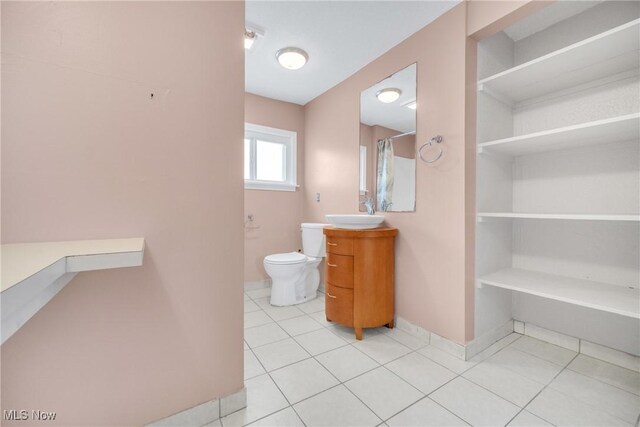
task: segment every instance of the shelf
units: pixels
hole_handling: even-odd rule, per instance
[[[554,275],[519,269],[505,269],[483,276],[478,279],[479,286],[487,285],[516,291],[590,308],[634,318],[640,319],[640,289]]]
[[[2,267],[1,278],[1,342],[3,343],[21,327],[41,308],[49,301],[79,272],[116,268],[141,266],[144,253],[144,239],[140,238],[124,239],[94,240],[11,244],[3,244],[1,254]]]
[[[515,156],[594,145],[634,140],[638,140],[640,136],[640,112],[627,115],[595,121],[549,130],[513,137],[478,144],[478,153],[488,152]]]
[[[530,61],[484,79],[478,81],[478,89],[510,103],[514,103],[533,98],[634,69],[638,69],[639,65],[638,51],[640,47],[640,18]]]
[[[638,222],[640,221],[640,215],[636,214],[555,214],[533,213],[488,212],[478,212],[476,217],[480,220],[488,218],[505,218],[528,219],[563,220],[580,220],[603,221],[615,221]]]

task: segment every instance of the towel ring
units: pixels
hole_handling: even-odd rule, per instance
[[[428,159],[424,158],[422,152],[425,147],[431,147],[434,143],[439,144],[443,141],[442,136],[437,135],[428,142],[422,145],[418,151],[419,156],[424,162],[429,163],[434,163],[442,157],[443,153],[443,149],[440,145],[438,155],[432,159]]]

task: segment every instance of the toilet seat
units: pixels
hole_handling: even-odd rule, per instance
[[[264,262],[269,264],[278,265],[293,265],[302,264],[307,262],[307,257],[303,254],[296,252],[285,253],[275,254],[269,255],[264,258]]]

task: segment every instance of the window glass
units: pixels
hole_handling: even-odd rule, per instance
[[[285,181],[284,161],[285,149],[284,144],[266,141],[258,140],[256,142],[256,180],[277,181]]]

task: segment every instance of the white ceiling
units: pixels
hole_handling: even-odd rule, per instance
[[[416,131],[416,111],[405,106],[406,104],[416,99],[416,64],[413,64],[371,87],[361,93],[361,122],[370,126],[375,125],[379,125],[402,132]],[[395,102],[387,104],[380,102],[376,97],[376,92],[385,88],[399,88],[402,92],[400,98]]]
[[[246,20],[248,25],[264,31],[264,37],[258,40],[252,50],[246,53],[245,83],[247,92],[267,97],[303,105],[342,81],[420,29],[457,4],[459,0],[432,1],[268,1],[248,0],[246,4]],[[275,57],[277,50],[289,46],[303,48],[309,55],[309,61],[302,69],[295,71],[287,70],[280,66]]]

